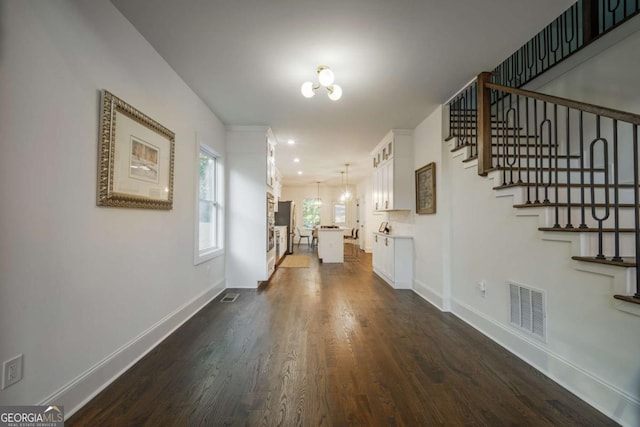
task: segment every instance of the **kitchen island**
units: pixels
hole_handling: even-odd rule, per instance
[[[318,228],[318,256],[322,263],[344,263],[344,231],[340,228]]]

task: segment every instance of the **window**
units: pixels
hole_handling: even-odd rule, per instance
[[[342,224],[346,223],[346,205],[343,203],[336,203],[338,204],[334,204],[334,211],[333,220],[334,224]]]
[[[307,229],[311,229],[320,224],[320,207],[317,203],[316,199],[303,199],[303,227]]]
[[[195,263],[197,264],[222,254],[220,226],[221,218],[221,212],[219,200],[220,194],[220,165],[219,156],[211,149],[205,145],[199,143],[198,162],[198,198],[196,228],[196,250]]]

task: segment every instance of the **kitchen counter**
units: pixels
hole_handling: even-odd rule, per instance
[[[318,255],[322,263],[344,263],[344,230],[340,228],[318,228]]]

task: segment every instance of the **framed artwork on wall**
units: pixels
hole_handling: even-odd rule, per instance
[[[99,145],[97,199],[97,206],[104,206],[172,210],[173,193],[175,134],[149,117],[106,90],[102,90]]]
[[[436,186],[435,163],[432,162],[415,171],[416,199],[416,214],[432,214],[436,212]]]

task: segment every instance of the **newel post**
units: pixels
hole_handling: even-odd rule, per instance
[[[478,89],[477,102],[477,128],[478,136],[477,141],[478,147],[478,174],[483,176],[487,175],[488,171],[492,166],[491,133],[491,90],[485,86],[490,82],[492,72],[483,72],[477,76]]]

